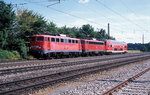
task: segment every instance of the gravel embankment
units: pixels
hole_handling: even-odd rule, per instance
[[[110,89],[123,81],[124,81],[136,74],[140,72],[149,67],[150,67],[150,60],[148,60],[141,64],[135,64],[127,65],[123,67],[118,67],[121,69],[110,70],[109,69],[107,74],[106,71],[100,74],[99,77],[95,76],[91,76],[93,77],[91,78],[86,77],[86,79],[81,79],[82,81],[75,81],[71,80],[73,81],[66,83],[61,83],[63,84],[55,87],[53,87],[47,88],[38,92],[32,95],[41,95],[39,94],[46,95],[99,95]],[[88,80],[89,79],[91,80]]]

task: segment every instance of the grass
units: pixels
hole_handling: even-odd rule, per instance
[[[11,60],[16,60],[21,59],[21,58],[20,54],[16,51],[12,51],[2,50],[0,48],[0,61]]]
[[[128,53],[140,53],[142,51],[138,50],[128,50]]]

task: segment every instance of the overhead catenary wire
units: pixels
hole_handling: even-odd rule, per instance
[[[94,14],[99,15],[101,15],[103,17],[107,20],[109,21],[107,22],[106,25],[104,25],[102,26],[107,28],[107,24],[108,23],[110,23],[111,19],[100,12],[95,10],[97,9],[93,8],[95,9],[88,7],[86,7],[85,4],[81,5],[76,1],[72,1],[74,2],[82,7],[87,8],[85,9],[91,10]],[[121,30],[115,27],[110,27],[114,29],[113,30],[119,31]],[[123,31],[122,29],[121,31]]]
[[[88,22],[101,26],[99,23],[86,19],[79,16],[73,15],[73,14],[62,11],[51,7],[52,6],[47,6],[37,3],[35,3],[33,4],[39,5],[50,9],[54,11],[56,11],[63,14],[76,18],[83,20],[87,22]],[[27,0],[23,0],[29,3],[33,3]]]
[[[138,16],[132,9],[128,7],[126,3],[122,0],[119,0],[123,6],[127,9],[132,13],[134,13],[134,16],[135,14],[138,18]]]
[[[32,2],[32,3],[34,3],[35,5],[37,5],[37,6],[39,5],[48,8],[52,10],[55,9],[59,11],[61,10],[55,8],[51,9],[52,7],[45,6],[48,5],[48,3],[41,2],[41,3],[40,2]],[[78,18],[79,17],[79,19],[82,19],[82,20],[85,19],[84,21],[86,21],[89,22],[90,20],[86,19],[80,16],[80,15],[74,15],[75,14],[69,13],[66,10],[65,13],[62,13],[67,15],[69,14],[73,15],[73,16],[70,17],[77,16],[77,17],[74,17],[74,18]],[[98,23],[97,21],[96,22],[94,21],[95,23],[94,24],[99,25],[99,26],[102,26],[102,25],[100,25],[100,23]],[[117,29],[115,29],[115,30],[119,30],[118,27],[111,27],[111,28],[117,28]],[[142,28],[138,26],[138,28],[140,28],[140,30],[144,30]],[[120,29],[120,31],[125,31],[123,29]],[[131,20],[133,22],[132,24],[136,22],[134,22]],[[61,13],[64,12],[63,10]],[[45,2],[48,2],[48,1],[45,1]],[[28,3],[31,3],[31,2],[28,2]],[[92,7],[89,7],[89,9]],[[66,14],[67,12],[68,14]],[[125,18],[124,20],[126,20]],[[47,4],[45,5],[45,4]],[[54,19],[56,19],[54,18]],[[25,1],[25,0],[24,1]],[[29,0],[28,1],[29,1]],[[98,4],[98,3],[97,3]],[[55,10],[54,10],[55,11]],[[120,13],[119,14],[120,14]],[[70,16],[70,15],[69,16]],[[81,18],[80,18],[81,17]],[[130,19],[129,19],[130,20]],[[88,20],[88,21],[87,20]],[[91,23],[91,22],[90,23]],[[92,22],[93,23],[93,22]],[[131,23],[131,22],[130,22]],[[112,25],[113,26],[113,25]],[[101,27],[100,27],[101,28]],[[114,30],[114,29],[113,29]],[[116,31],[117,32],[117,31]],[[125,32],[124,32],[125,33]],[[147,33],[147,32],[146,33]]]
[[[120,1],[125,8],[127,9],[137,17],[141,17],[138,15],[137,15],[135,11],[132,10],[134,9],[129,8],[127,4],[122,0],[120,0]],[[144,30],[147,31],[149,30]]]
[[[100,1],[98,0],[96,0],[99,4],[103,6],[115,14],[119,16],[129,22],[141,29],[144,29],[142,30],[146,31],[143,27],[137,24],[131,20],[122,15],[116,11],[106,5]]]
[[[104,26],[99,24],[99,23],[92,21],[89,20],[81,17],[79,16],[74,15],[60,10],[50,7],[49,7],[45,5],[40,4],[38,3],[39,4],[35,3],[34,4],[42,6],[50,9],[64,14],[67,15],[71,16],[72,17],[80,19],[85,21],[91,23],[95,24],[99,26]],[[27,0],[23,0],[25,1],[29,3],[31,2]],[[114,28],[112,29],[118,31],[118,29]],[[103,27],[98,27],[101,28]],[[32,1],[31,3],[33,3]],[[106,25],[105,27],[107,27]],[[119,31],[120,31],[120,30],[119,29]],[[122,30],[121,29],[121,31],[122,31]]]
[[[49,5],[45,6],[46,5],[39,4],[39,2],[35,2],[26,0],[23,0],[29,3],[32,3],[43,6],[44,7],[46,7],[52,10],[65,14],[75,18],[78,18],[85,21],[95,24],[100,26],[104,26],[99,24],[99,23],[92,21],[89,20],[75,15],[62,11],[51,7]],[[108,19],[107,17],[101,14],[102,16]],[[52,1],[59,1],[57,0],[49,0]],[[112,30],[117,30],[118,32],[118,29],[115,28],[115,29]],[[103,27],[108,27],[106,25]],[[89,7],[88,9],[90,9]],[[41,2],[42,2],[42,1],[41,0]],[[53,4],[52,3],[52,5],[53,5]],[[54,5],[55,5],[55,4],[54,3]],[[122,31],[123,30],[121,30],[121,31]],[[119,31],[120,31],[120,30],[119,30]]]

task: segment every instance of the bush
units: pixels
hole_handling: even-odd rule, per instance
[[[22,39],[16,39],[15,42],[14,46],[18,47],[16,49],[20,54],[22,58],[27,58],[27,54],[28,50],[24,40]]]
[[[25,41],[22,39],[17,39],[19,38],[15,39],[10,43],[12,44],[9,44],[8,48],[9,46],[9,50],[13,50],[18,51],[21,57],[23,58],[27,58],[28,47],[26,45]]]
[[[3,60],[13,60],[20,59],[21,58],[19,53],[16,51],[10,51],[4,50],[0,50],[0,61]]]

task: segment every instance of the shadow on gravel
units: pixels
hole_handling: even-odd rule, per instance
[[[123,82],[119,80],[97,80],[95,81],[100,81],[111,82]]]

